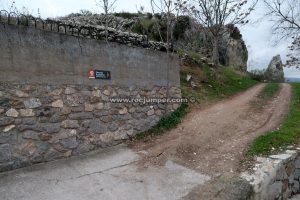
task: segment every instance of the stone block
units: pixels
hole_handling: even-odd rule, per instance
[[[35,114],[33,110],[34,109],[20,109],[19,111],[21,116],[24,117],[31,117],[35,116]]]
[[[67,129],[75,129],[80,127],[78,121],[79,120],[66,120],[61,123],[61,127]]]
[[[9,117],[3,117],[1,118],[0,119],[0,126],[6,126],[11,124],[14,123],[15,120],[13,118]]]
[[[19,115],[19,113],[16,109],[12,108],[10,109],[6,112],[6,116],[9,117],[17,118]]]
[[[39,140],[40,138],[39,137],[40,133],[34,131],[28,130],[23,133],[23,137],[24,139],[28,139]]]
[[[57,100],[51,104],[52,107],[57,108],[63,108],[64,106],[64,105],[63,101],[59,99],[60,100]]]
[[[77,120],[93,119],[93,114],[89,112],[89,113],[84,112],[81,112],[77,113],[71,113],[69,116],[70,119]]]
[[[14,125],[9,125],[5,127],[3,131],[4,133],[8,132],[12,130],[17,126]]]
[[[40,107],[42,104],[38,98],[31,98],[27,100],[26,100],[23,102],[25,107],[25,108],[30,109],[32,109]]]

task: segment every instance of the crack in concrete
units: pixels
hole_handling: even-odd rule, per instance
[[[118,178],[124,178],[116,175],[115,175],[107,173],[104,172],[108,172],[114,169],[116,169],[131,165],[139,161],[137,161],[137,160],[126,164],[125,164],[113,167],[99,171],[94,172],[80,175],[80,176],[73,177],[65,179],[44,179],[42,180],[47,181],[51,182],[54,181],[56,186],[59,182],[62,182],[72,180],[79,179],[84,177],[93,175],[97,174],[101,174],[108,175]],[[140,182],[141,184],[141,180],[137,180],[136,182]],[[77,169],[76,171],[79,173],[80,173]],[[35,179],[37,180],[41,180],[42,179]]]

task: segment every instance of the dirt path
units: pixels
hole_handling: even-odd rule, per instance
[[[172,130],[161,136],[146,139],[146,141],[130,144],[130,147],[141,154],[142,158],[139,165],[142,169],[152,165],[164,165],[167,160],[171,160],[177,163],[206,174],[212,177],[215,177],[228,172],[237,172],[245,149],[254,138],[267,131],[276,129],[284,118],[288,111],[291,94],[291,87],[287,84],[283,84],[277,97],[273,99],[263,110],[259,111],[252,109],[250,102],[255,99],[264,86],[260,84],[243,93],[205,109],[192,111],[176,129]]]

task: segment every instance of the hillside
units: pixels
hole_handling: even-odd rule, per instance
[[[162,42],[166,42],[166,20],[159,14],[154,14],[148,13],[144,14],[140,13],[116,13],[106,16],[102,14],[95,14],[88,11],[84,11],[81,13],[75,13],[55,19],[64,23],[79,26],[88,26],[95,27],[99,29],[103,29],[107,20],[108,23],[109,33],[113,35],[119,34],[121,32],[125,34],[139,34],[137,35],[144,36],[138,40],[146,40],[146,42],[153,41]],[[212,56],[212,45],[205,35],[201,25],[197,23],[194,19],[187,16],[180,16],[173,21],[175,21],[172,33],[172,42],[175,46],[176,50],[192,51],[210,60]],[[231,66],[237,70],[245,72],[247,71],[248,52],[246,45],[238,28],[233,26],[226,26],[227,32],[223,37],[219,44],[219,51],[220,63],[225,66]],[[135,35],[131,37],[136,37]]]

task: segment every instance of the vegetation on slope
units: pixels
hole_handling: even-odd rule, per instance
[[[243,74],[234,70],[233,68],[221,66],[217,68],[212,68],[207,65],[195,64],[188,64],[190,65],[183,64],[181,70],[181,85],[183,96],[187,98],[190,98],[194,97],[199,104],[210,102],[211,103],[228,97],[234,95],[239,92],[243,91],[257,84],[257,81],[250,78],[247,74]],[[191,74],[193,85],[196,87],[191,87],[191,82],[187,82],[187,76]],[[200,59],[196,56],[202,57],[193,53],[188,54],[195,59]]]
[[[236,94],[249,88],[257,84],[257,81],[253,80],[248,76],[235,71],[233,68],[220,66],[219,68],[212,68],[207,65],[193,64],[187,64],[189,65],[182,64],[181,69],[181,84],[182,94],[183,98],[192,99],[196,100],[194,105],[210,104]],[[161,134],[168,130],[175,128],[177,126],[190,110],[190,104],[182,104],[175,112],[161,119],[156,126],[149,130],[145,132],[141,133],[136,136],[136,139],[143,139],[147,136],[153,136]],[[186,80],[186,75],[191,75],[194,83],[196,84],[196,87],[192,87],[190,82]],[[193,53],[189,53],[197,59],[201,57],[200,55]]]
[[[266,155],[274,151],[278,150],[287,146],[299,143],[300,139],[300,122],[299,124],[300,118],[300,83],[293,83],[292,85],[293,95],[289,114],[279,130],[275,131],[269,132],[257,138],[250,147],[247,154],[251,156],[260,155]]]

